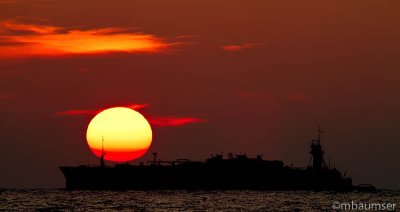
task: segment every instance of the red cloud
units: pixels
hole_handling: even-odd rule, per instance
[[[12,21],[4,21],[0,23],[0,57],[46,56],[55,56],[81,54],[96,54],[116,52],[135,53],[141,52],[144,53],[154,53],[161,52],[171,46],[176,44],[166,42],[162,39],[153,35],[140,33],[134,33],[122,28],[113,28],[91,29],[84,30],[78,29],[67,29],[55,26],[28,24],[23,24]]]
[[[150,105],[147,104],[129,104],[131,105],[127,105],[123,106],[126,107],[130,108],[134,110],[138,110],[146,108]]]
[[[190,124],[194,123],[205,122],[206,120],[204,119],[192,117],[173,117],[167,116],[169,117],[153,117],[147,118],[151,125],[155,127],[162,127],[177,126],[181,126]],[[57,116],[78,116],[95,115],[104,110],[105,109],[101,109],[99,110],[70,110],[58,112],[53,115]],[[127,107],[135,110],[139,110],[148,107],[148,104],[133,104],[129,105],[126,105],[122,107]]]
[[[231,45],[222,46],[221,48],[226,51],[228,51],[235,52],[240,51],[244,49],[247,49],[255,47],[260,45],[261,44],[253,43],[247,43],[243,44]]]
[[[66,110],[68,111],[63,111],[55,113],[56,116],[74,115],[94,115],[101,111],[102,110]]]
[[[95,115],[104,110],[106,109],[101,109],[99,110],[71,110],[63,111],[55,113],[56,116],[66,116],[83,115]],[[132,104],[123,106],[124,107],[130,108],[134,110],[139,110],[148,107],[148,104]]]
[[[149,121],[152,126],[160,127],[171,126],[181,126],[194,123],[205,122],[206,120],[198,118],[190,117],[152,117],[154,118],[149,118]]]

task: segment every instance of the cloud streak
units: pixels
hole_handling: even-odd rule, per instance
[[[63,111],[55,113],[54,115],[57,116],[66,116],[83,115],[94,115],[101,111],[102,110],[66,110],[68,111]]]
[[[104,110],[107,109],[106,107],[105,109],[93,110],[81,109],[83,110],[69,110],[58,112],[53,115],[57,116],[78,116],[95,115]],[[125,107],[130,108],[134,110],[139,110],[148,107],[148,104],[131,104],[130,105],[126,105],[122,106]]]
[[[199,123],[207,121],[204,119],[192,117],[152,117],[154,118],[149,118],[149,121],[152,126],[159,127],[166,127],[170,126],[173,127],[186,125],[194,123]]]
[[[178,43],[169,43],[157,36],[148,34],[131,32],[127,29],[121,28],[81,29],[66,29],[61,27],[46,25],[24,24],[9,20],[0,22],[0,57],[52,56],[72,55],[83,54],[100,54],[117,52],[130,53],[159,53]]]
[[[255,43],[243,43],[245,44],[240,44],[228,45],[222,46],[221,49],[225,51],[233,52],[237,52],[242,50],[256,47],[260,45],[261,44]]]
[[[16,31],[32,33],[39,34],[53,34],[62,29],[63,28],[52,26],[41,25],[25,24],[19,23],[9,20],[7,21],[0,22],[0,26],[5,30],[6,30],[9,32],[16,32]]]
[[[147,117],[147,119],[152,126],[155,127],[176,127],[197,123],[206,122],[207,120],[201,118],[193,117],[181,117],[167,116],[163,116],[161,117]],[[93,116],[99,113],[105,109],[95,110],[91,110],[83,109],[81,110],[69,110],[58,112],[53,115],[58,116]],[[139,110],[148,107],[148,104],[133,104],[129,105],[121,106],[123,107],[127,107],[135,110]]]

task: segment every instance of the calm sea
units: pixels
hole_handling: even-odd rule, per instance
[[[382,191],[374,193],[363,193],[353,192],[349,193],[315,192],[302,191],[296,192],[274,192],[252,191],[120,191],[116,192],[108,191],[75,191],[32,189],[14,190],[6,189],[0,191],[0,210],[13,210],[24,211],[39,210],[62,211],[96,211],[103,210],[108,211],[112,210],[135,211],[340,211],[340,209],[335,209],[338,203],[342,204],[353,203],[353,209],[355,204],[384,204],[391,203],[396,204],[395,210],[400,211],[396,206],[400,206],[400,191]],[[345,211],[345,204],[341,209]]]

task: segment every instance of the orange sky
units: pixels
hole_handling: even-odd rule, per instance
[[[400,136],[400,71],[400,1],[359,0],[335,2],[309,1],[280,1],[260,0],[250,1],[212,0],[195,1],[175,0],[117,1],[95,0],[76,1],[68,0],[0,0],[0,118],[0,126],[3,141],[0,154],[3,169],[8,170],[0,175],[0,187],[62,187],[64,178],[56,169],[59,165],[98,163],[98,159],[88,149],[84,135],[92,113],[110,106],[124,106],[134,104],[149,104],[140,112],[160,126],[155,128],[153,144],[143,160],[151,159],[151,152],[157,151],[162,159],[190,158],[201,160],[217,152],[244,152],[251,156],[262,153],[266,159],[278,159],[301,167],[307,165],[309,143],[314,136],[316,126],[321,125],[324,130],[323,141],[327,154],[341,171],[347,170],[357,183],[372,183],[380,187],[399,188]],[[21,177],[30,174],[31,178]]]

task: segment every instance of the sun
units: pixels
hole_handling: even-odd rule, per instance
[[[150,147],[152,140],[152,132],[151,127],[147,120],[138,112],[129,108],[119,107],[113,107],[105,110],[97,114],[91,121],[88,126],[86,136],[88,144],[91,150],[96,156],[101,157],[102,153],[104,153],[104,159],[109,161],[122,162],[133,160],[143,156]]]

